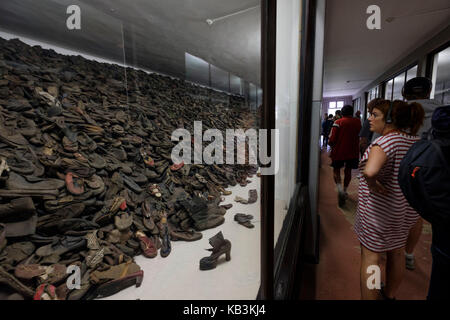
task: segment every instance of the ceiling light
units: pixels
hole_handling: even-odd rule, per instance
[[[210,27],[214,22],[228,18],[232,16],[247,12],[248,11],[252,10],[256,8],[260,7],[260,5],[258,5],[256,6],[242,10],[241,10],[237,12],[233,13],[220,17],[212,19],[206,19],[206,22]]]
[[[360,80],[347,80],[346,83],[357,82],[371,81],[374,79],[364,79]]]

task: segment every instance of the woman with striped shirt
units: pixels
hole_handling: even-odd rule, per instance
[[[362,299],[377,299],[381,297],[393,299],[402,280],[405,267],[404,260],[404,250],[409,230],[420,217],[409,205],[403,195],[398,182],[398,172],[401,161],[408,150],[420,138],[415,135],[422,124],[424,116],[422,105],[415,103],[408,104],[398,100],[391,102],[387,100],[378,99],[368,104],[370,114],[370,130],[382,134],[368,148],[361,159],[359,167],[360,171],[360,180],[358,194],[358,204],[355,225],[355,230],[361,245],[361,262],[360,279]],[[370,266],[379,264],[380,256],[385,251],[387,256],[386,267],[386,287],[380,291],[372,289],[367,283],[372,273]]]

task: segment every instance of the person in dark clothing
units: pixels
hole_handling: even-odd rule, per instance
[[[450,299],[450,225],[446,224],[440,224],[432,223],[432,242],[431,246],[432,260],[432,268],[427,299],[432,300]],[[431,121],[433,128],[433,134],[435,138],[439,137],[441,139],[450,140],[450,113],[447,113],[447,117],[440,117],[440,121],[434,114]],[[447,162],[450,167],[450,148],[442,146],[441,151]]]
[[[353,117],[353,106],[347,105],[342,108],[342,118],[335,121],[332,127],[329,143],[332,148],[330,155],[332,162],[331,166],[334,168],[334,178],[338,191],[338,198],[340,206],[344,205],[347,197],[347,187],[349,186],[351,179],[351,169],[358,169],[359,159],[359,137],[358,135],[361,129],[361,123],[359,119]],[[340,169],[345,165],[344,176],[344,186],[342,186]]]
[[[342,112],[341,110],[337,110],[334,117],[333,116],[333,121],[335,121],[341,119],[343,115],[342,116]]]
[[[361,157],[362,157],[365,151],[373,140],[374,133],[370,129],[370,123],[368,118],[362,123],[362,128],[359,134],[360,139],[359,144],[360,151]],[[368,110],[371,110],[376,103],[383,100],[384,99],[379,98],[375,98],[369,102],[367,106]],[[379,136],[378,133],[375,138]]]
[[[322,123],[322,129],[323,141],[323,145],[321,145],[325,148],[327,148],[328,144],[329,136],[331,129],[333,125],[333,115],[330,114],[327,119],[325,119]]]
[[[421,104],[425,112],[425,117],[423,125],[419,130],[418,135],[421,136],[431,128],[431,120],[434,110],[441,105],[437,100],[430,99],[430,95],[432,90],[432,82],[430,79],[423,77],[416,77],[406,82],[402,90],[402,94],[409,103],[414,102]],[[421,234],[422,234],[423,222],[422,218],[419,218],[416,224],[411,228],[405,250],[406,268],[409,270],[415,270],[415,261],[414,250],[419,241]]]

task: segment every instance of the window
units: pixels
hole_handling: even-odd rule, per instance
[[[370,101],[381,96],[381,89],[379,85],[369,90],[368,94],[368,98],[367,102],[371,102]]]
[[[391,100],[392,96],[393,85],[393,81],[392,79],[390,80],[386,83],[385,98],[386,99]]]
[[[408,81],[413,78],[417,76],[418,67],[417,65],[412,68],[410,68],[407,72],[407,76],[406,81]]]
[[[431,97],[437,100],[444,105],[450,103],[450,46],[444,50],[436,54],[435,57],[433,67],[433,85],[434,85]]]
[[[418,65],[414,65],[414,66],[402,72],[396,76],[387,80],[385,83],[386,87],[385,88],[385,93],[384,98],[388,100],[404,100],[402,93],[403,85],[409,80],[417,76]]]
[[[361,98],[358,98],[353,100],[353,106],[356,113],[357,110],[361,111],[360,108]]]
[[[338,100],[334,101],[330,101],[328,105],[328,114],[332,114],[335,115],[336,111],[341,110],[344,105],[344,100]]]
[[[406,74],[405,72],[398,75],[398,76],[394,78],[394,83],[393,96],[392,100],[403,100],[402,90],[405,83]]]

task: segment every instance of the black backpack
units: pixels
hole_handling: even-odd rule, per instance
[[[433,224],[450,226],[450,128],[450,106],[438,107],[433,114],[432,123],[432,127],[424,137],[419,141],[413,144],[401,162],[398,176],[399,184],[405,197],[411,206],[426,220]]]

